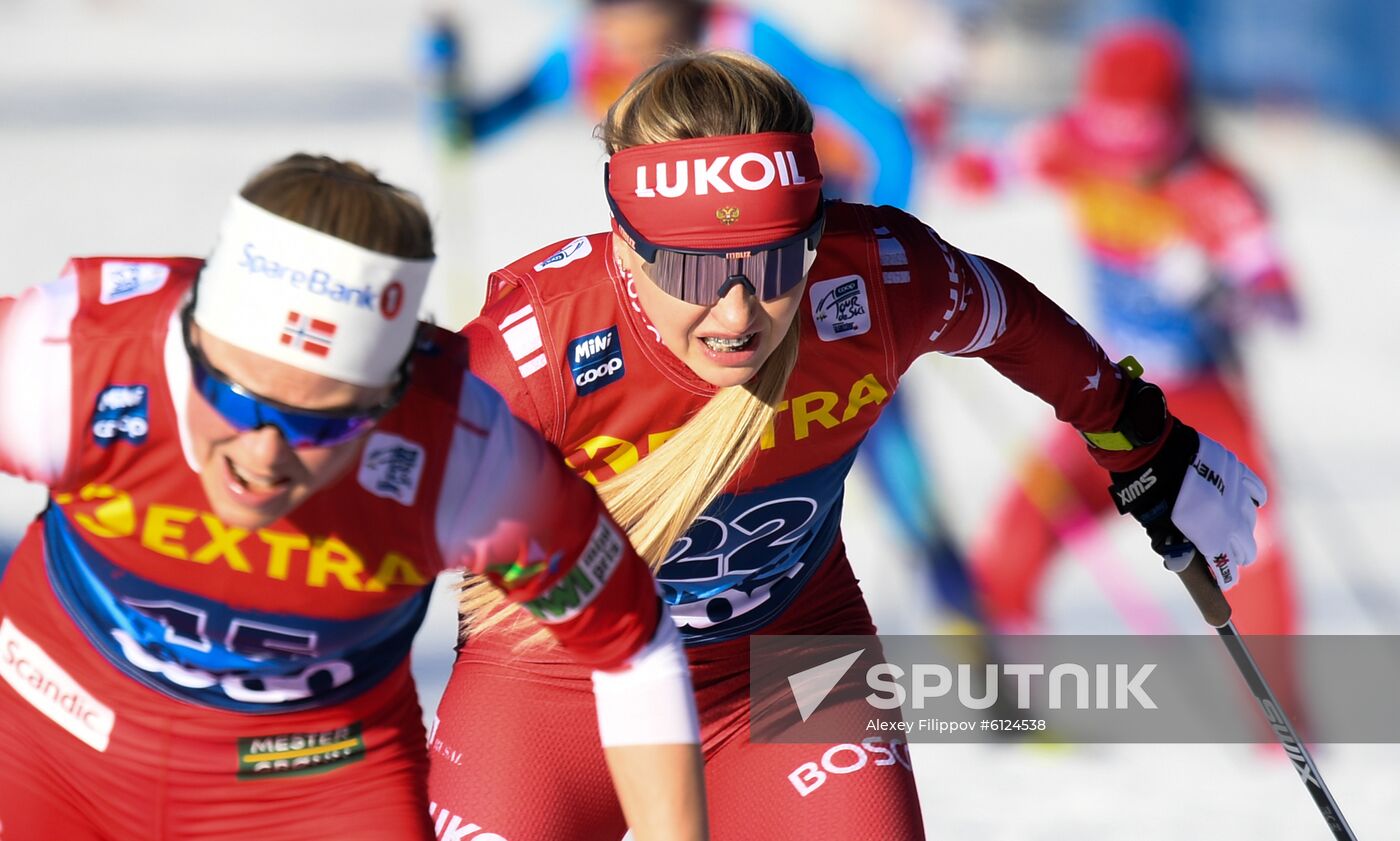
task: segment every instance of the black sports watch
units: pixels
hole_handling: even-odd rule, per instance
[[[1129,376],[1128,393],[1114,430],[1104,432],[1083,433],[1083,437],[1095,448],[1110,451],[1126,451],[1154,444],[1161,438],[1166,428],[1168,415],[1165,397],[1159,386],[1141,379],[1143,369],[1133,356],[1128,356],[1118,363],[1118,367]]]

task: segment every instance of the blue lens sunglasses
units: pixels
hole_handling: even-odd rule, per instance
[[[392,394],[383,402],[371,408],[352,408],[325,410],[312,410],[294,407],[257,395],[211,365],[192,339],[194,299],[182,311],[181,319],[184,343],[190,363],[193,388],[223,419],[240,432],[256,430],[266,426],[276,427],[291,448],[328,447],[349,441],[369,430],[400,401],[409,381],[409,357],[405,358]]]

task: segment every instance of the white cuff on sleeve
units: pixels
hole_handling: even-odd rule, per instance
[[[646,647],[635,653],[621,669],[610,671],[593,671],[592,677],[601,741],[604,747],[641,744],[695,744],[699,743],[698,720],[688,663],[680,635],[663,603],[656,635]]]

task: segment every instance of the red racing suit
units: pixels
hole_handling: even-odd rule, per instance
[[[671,551],[657,576],[687,645],[701,718],[713,834],[719,839],[921,838],[922,828],[906,744],[882,738],[856,744],[814,745],[754,744],[749,742],[748,634],[866,634],[875,632],[839,535],[844,480],[861,441],[912,361],[928,351],[980,358],[1054,407],[1060,419],[1089,432],[1115,428],[1126,384],[1093,338],[1014,271],[951,246],[918,220],[896,209],[831,202],[824,236],[800,306],[801,351],[777,415],[749,462]],[[630,467],[663,443],[716,392],[660,344],[614,254],[611,235],[596,234],[544,248],[493,274],[484,313],[464,329],[473,346],[472,369],[502,392],[514,412],[559,446],[573,469],[595,484]],[[624,829],[595,736],[576,720],[587,699],[584,679],[544,684],[526,676],[506,634],[486,631],[464,646],[443,700],[431,753],[430,796],[438,813],[511,841],[618,838]],[[1155,448],[1126,453],[1095,452],[1104,467],[1126,470],[1151,458]],[[542,727],[523,701],[546,696],[555,715]],[[546,741],[558,754],[545,769],[529,758]],[[490,726],[467,733],[467,720],[489,720]],[[529,788],[528,800],[512,802],[507,793]]]
[[[623,666],[653,638],[662,611],[651,576],[586,484],[566,471],[557,452],[511,415],[499,396],[468,371],[463,337],[422,324],[403,401],[364,438],[356,465],[282,519],[253,531],[229,525],[210,512],[184,422],[192,391],[179,314],[202,264],[194,259],[87,258],[72,260],[59,280],[0,303],[0,470],[47,484],[51,498],[0,575],[0,838],[428,838],[423,727],[406,661],[435,577],[447,567],[488,575],[513,601],[533,606],[568,576],[596,583],[569,611],[548,615],[556,640],[597,669]]]

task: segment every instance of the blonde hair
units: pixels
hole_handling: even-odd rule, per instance
[[[798,354],[800,318],[794,318],[786,334],[752,379],[741,385],[722,389],[672,436],[631,468],[599,484],[597,490],[612,516],[626,531],[633,546],[654,570],[660,567],[668,551],[746,463],[774,418]],[[609,154],[635,146],[692,138],[768,132],[811,132],[813,115],[806,101],[786,79],[764,63],[748,55],[730,51],[684,52],[674,54],[640,75],[609,109],[597,132]],[[493,610],[505,599],[482,578],[465,581],[459,603],[465,632],[475,633],[505,622],[527,620],[524,612]],[[524,646],[549,639],[543,630],[525,639]]]

